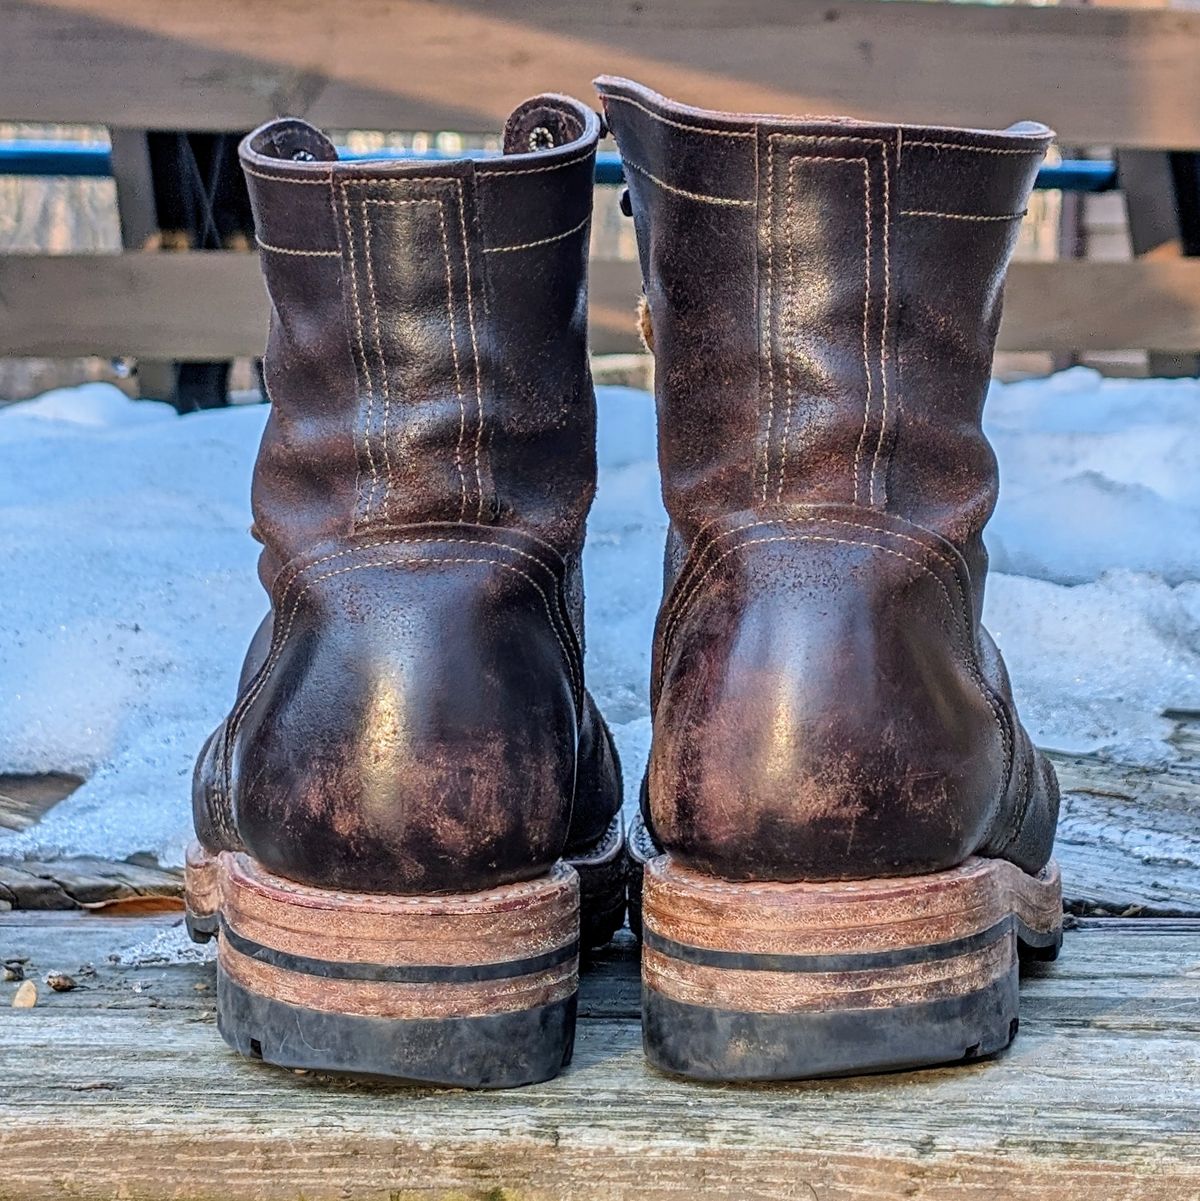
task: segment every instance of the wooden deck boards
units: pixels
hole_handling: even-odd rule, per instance
[[[167,934],[176,918],[98,918],[77,913],[0,914],[0,956],[25,955],[41,996],[33,1010],[8,1007],[15,983],[0,985],[0,1198],[240,1198],[520,1201],[692,1198],[846,1200],[995,1198],[1192,1201],[1200,1194],[1200,921],[1085,919],[1067,935],[1063,958],[1026,978],[1021,1034],[1011,1052],[990,1063],[882,1077],[767,1087],[697,1086],[656,1075],[640,1056],[636,955],[628,937],[585,974],[576,1062],[554,1083],[505,1093],[410,1090],[280,1071],[232,1056],[214,1029],[212,963],[132,966],[110,961]],[[40,983],[48,970],[74,972],[89,961],[97,972],[72,992],[54,993]]]

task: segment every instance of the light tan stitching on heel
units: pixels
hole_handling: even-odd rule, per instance
[[[459,220],[469,325],[473,359],[477,416],[477,425],[474,452],[474,463],[477,491],[477,509],[476,520],[482,520],[484,502],[480,464],[481,449],[483,436],[483,404],[481,380],[481,371],[475,321],[470,257],[465,218],[465,203],[462,179],[456,179],[458,198]]]
[[[876,496],[876,484],[879,462],[886,435],[889,411],[888,346],[891,318],[891,292],[890,247],[893,225],[891,209],[890,186],[891,167],[886,143],[882,152],[884,225],[883,244],[883,255],[885,280],[883,309],[880,340],[880,364],[882,399],[882,409],[875,452],[873,457],[869,487],[869,502],[874,507]],[[886,477],[882,486],[881,507],[886,507]]]
[[[350,269],[350,287],[355,328],[355,336],[352,343],[362,370],[367,392],[367,404],[365,415],[360,415],[355,423],[359,436],[362,458],[365,458],[370,476],[370,489],[364,496],[360,488],[358,495],[358,504],[362,509],[362,521],[369,520],[372,503],[378,480],[370,442],[370,426],[373,408],[374,385],[368,363],[364,340],[362,313],[358,293],[359,288],[356,257],[346,181],[341,181],[340,189],[347,258]]]

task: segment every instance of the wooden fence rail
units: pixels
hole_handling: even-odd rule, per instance
[[[29,255],[0,257],[0,355],[55,356],[98,355],[201,360],[258,355],[264,345],[268,307],[255,255],[218,252],[168,254],[133,252],[124,254],[51,256]],[[1139,348],[1183,352],[1200,347],[1200,260],[1105,263],[1082,261],[1014,264],[999,342],[1002,350],[1072,351],[1084,345],[1096,350]],[[593,261],[591,277],[591,343],[595,353],[631,352],[640,348],[633,315],[641,279],[635,262]]]
[[[1055,126],[1064,145],[1200,149],[1200,10],[1015,7],[850,0],[537,0],[205,0],[0,0],[0,119],[103,123],[117,129],[243,130],[284,111],[336,128],[496,130],[514,102],[543,89],[590,95],[590,78],[601,71],[631,74],[683,100],[752,111],[833,112],[903,121],[992,127],[1030,116]],[[224,358],[260,349],[266,305],[253,258],[232,251],[202,254],[0,258],[0,355],[130,354],[152,358]],[[1200,259],[1152,262],[1020,264],[1012,275],[1001,345],[1007,349],[1069,351],[1142,348],[1181,352],[1200,349]],[[593,345],[600,352],[636,347],[629,312],[638,287],[633,264],[597,261],[593,271]]]

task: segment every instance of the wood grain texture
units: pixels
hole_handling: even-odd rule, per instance
[[[132,253],[105,255],[0,255],[0,355],[56,356],[117,355],[203,360],[262,354],[269,310],[256,256],[237,252]],[[1177,261],[1016,263],[1011,270],[999,343],[1002,350],[1194,349],[1200,346],[1200,260]],[[600,260],[591,268],[590,341],[594,353],[627,353],[642,349],[634,314],[642,282],[635,262]]]
[[[498,1094],[403,1089],[283,1072],[240,1060],[225,1048],[213,1025],[212,965],[122,967],[107,958],[151,941],[164,922],[0,914],[3,953],[29,956],[30,977],[94,962],[98,974],[70,993],[48,993],[29,1011],[8,1008],[13,985],[0,985],[0,1152],[3,1198],[242,1198],[518,1201],[705,1198],[843,1201],[947,1201],[984,1196],[1036,1201],[1194,1201],[1200,1185],[1200,924],[1108,921],[1069,933],[1062,959],[1025,980],[1021,1034],[1011,1051],[993,1063],[891,1076],[768,1087],[705,1087],[657,1076],[643,1062],[637,1021],[636,963],[629,943],[608,953],[582,978],[580,1034],[573,1067],[550,1084]]]
[[[200,6],[154,0],[0,0],[0,114],[9,119],[101,123],[125,127],[246,130],[279,113],[299,114],[334,128],[495,130],[519,100],[547,89],[591,97],[590,80],[601,71],[635,76],[680,100],[709,107],[762,112],[816,112],[984,127],[1032,116],[1056,127],[1065,144],[1186,148],[1200,145],[1200,12],[987,6],[832,0],[597,0],[584,6],[567,0],[340,0],[211,0]]]

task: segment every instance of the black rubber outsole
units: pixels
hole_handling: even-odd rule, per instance
[[[225,1041],[242,1055],[287,1068],[387,1078],[393,1084],[489,1089],[518,1087],[551,1079],[571,1060],[578,995],[532,1009],[507,1014],[437,1019],[385,1019],[312,1010],[252,993],[218,971],[218,1027]]]
[[[964,996],[890,1008],[789,1013],[738,1012],[681,1003],[644,987],[642,997],[644,1050],[649,1062],[661,1071],[695,1080],[732,1082],[781,1081],[906,1070],[981,1059],[1000,1052],[1011,1043],[1018,1029],[1018,985],[1016,972],[987,988]]]

